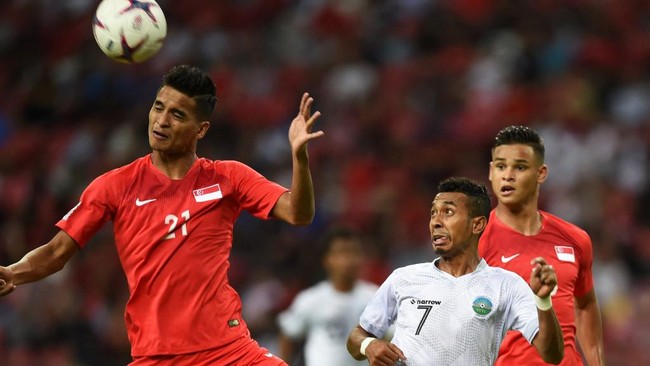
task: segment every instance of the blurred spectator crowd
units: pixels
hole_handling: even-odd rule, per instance
[[[245,1],[159,0],[168,22],[168,37],[160,53],[143,65],[121,65],[103,56],[92,37],[91,22],[98,0],[9,0],[0,2],[0,266],[15,262],[31,249],[48,241],[56,231],[54,224],[75,204],[83,188],[97,175],[149,152],[146,136],[147,114],[162,76],[173,64],[192,63],[210,72],[217,84],[219,101],[208,136],[199,143],[199,155],[214,159],[236,159],[247,163],[271,179],[289,185],[291,164],[286,132],[303,91],[310,92],[323,115],[316,126],[327,134],[309,146],[317,203],[317,217],[312,225],[300,229],[243,215],[236,227],[230,275],[244,302],[244,315],[255,337],[270,350],[275,348],[275,315],[288,304],[296,292],[320,279],[319,260],[312,249],[327,228],[344,223],[365,232],[368,258],[363,277],[380,283],[394,267],[433,259],[427,226],[430,204],[438,180],[458,174],[487,182],[490,145],[498,129],[514,123],[534,126],[545,139],[550,177],[541,190],[543,208],[583,227],[593,238],[596,289],[603,315],[606,357],[610,365],[650,364],[650,208],[650,2],[643,0],[547,0],[525,1],[473,0],[249,0]],[[13,366],[122,365],[130,361],[122,314],[128,292],[108,227],[61,272],[41,282],[20,287],[10,296],[0,299],[0,364]]]

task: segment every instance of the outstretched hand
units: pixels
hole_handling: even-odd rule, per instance
[[[531,272],[529,284],[534,294],[541,298],[545,298],[551,295],[552,292],[557,285],[557,276],[555,271],[551,265],[547,264],[546,260],[542,257],[537,257],[531,260],[531,265],[534,265]]]
[[[309,96],[309,94],[305,92],[301,99],[298,115],[293,120],[290,126],[288,134],[289,141],[294,155],[302,153],[306,153],[307,143],[311,140],[324,135],[324,131],[311,132],[314,122],[320,117],[321,113],[318,111],[312,114],[311,109],[313,102],[313,98]]]
[[[0,266],[0,296],[4,296],[12,292],[16,287],[13,281],[13,272],[8,268]]]

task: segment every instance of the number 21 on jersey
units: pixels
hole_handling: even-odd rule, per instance
[[[165,216],[164,224],[169,226],[168,235],[164,239],[166,240],[176,238],[176,234],[175,232],[178,224],[179,218],[177,215],[169,214]],[[187,222],[190,218],[190,214],[189,210],[184,210],[180,216],[185,220],[181,226],[181,236],[187,236],[188,231],[187,230]]]

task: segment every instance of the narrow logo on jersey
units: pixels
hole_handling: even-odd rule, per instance
[[[572,247],[564,246],[555,246],[555,249],[558,259],[562,261],[571,262],[575,263],[575,257],[574,250]]]
[[[155,199],[139,200],[137,197],[135,203],[137,207],[143,206],[149,203],[156,201],[156,199]]]
[[[223,197],[221,189],[219,184],[215,184],[210,186],[194,190],[193,189],[193,194],[196,202],[205,202],[222,198]]]
[[[483,316],[488,315],[492,310],[493,305],[491,301],[486,297],[481,296],[476,298],[473,302],[472,307],[472,308],[476,314]]]
[[[441,301],[437,300],[427,300],[415,299],[410,300],[411,304],[424,305],[441,305]]]
[[[507,257],[506,257],[502,255],[501,260],[503,263],[507,263],[509,262],[520,255],[521,254],[514,254],[514,255]]]

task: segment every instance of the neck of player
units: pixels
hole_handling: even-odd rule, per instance
[[[455,277],[459,277],[474,272],[481,260],[476,250],[470,250],[451,256],[441,255],[440,259],[437,263],[439,269],[444,272],[448,273]]]
[[[542,217],[538,210],[537,205],[522,206],[515,208],[500,204],[495,209],[496,216],[499,220],[509,227],[525,236],[530,236],[538,234],[541,230],[542,226]]]
[[[171,179],[178,180],[183,179],[197,159],[196,153],[180,155],[173,155],[167,154],[154,150],[152,154],[152,163],[159,171]]]

